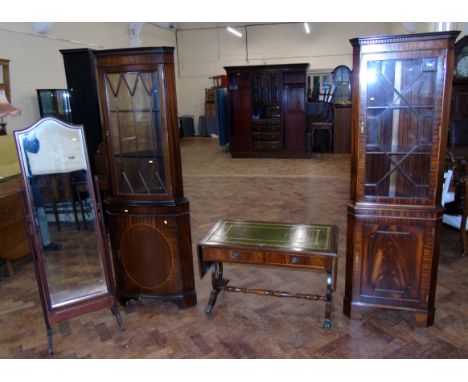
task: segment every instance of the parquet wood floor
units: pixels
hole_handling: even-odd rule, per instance
[[[196,307],[183,310],[168,302],[152,301],[132,302],[121,310],[127,329],[120,331],[112,314],[106,309],[53,325],[56,358],[468,358],[468,258],[459,258],[460,245],[456,231],[445,227],[442,231],[439,279],[437,289],[435,326],[419,329],[410,314],[387,310],[378,310],[364,313],[362,321],[351,321],[341,313],[344,288],[346,222],[346,206],[349,189],[349,157],[345,155],[318,155],[310,159],[231,159],[229,153],[220,153],[216,141],[211,139],[189,139],[181,142],[185,193],[191,203],[191,223],[194,252],[196,244],[219,219],[231,219],[336,224],[340,229],[338,284],[335,296],[334,329],[326,331],[320,328],[324,313],[323,303],[301,300],[226,293],[220,295],[213,316],[205,317],[204,310],[210,291],[210,277],[200,280],[196,263],[195,270],[198,303]],[[0,358],[47,358],[46,336],[31,260],[15,264],[15,276],[0,279]],[[225,273],[234,285],[296,291],[323,292],[325,284],[324,274],[238,266],[226,266]]]

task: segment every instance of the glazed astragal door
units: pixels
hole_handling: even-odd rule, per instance
[[[104,72],[104,81],[107,101],[106,105],[109,122],[106,134],[110,137],[109,148],[111,159],[114,192],[116,196],[130,196],[134,195],[140,198],[145,196],[163,196],[171,194],[171,186],[168,165],[166,160],[167,154],[167,140],[166,131],[163,127],[163,120],[161,115],[163,107],[161,92],[163,85],[160,73],[156,71],[124,71],[120,72]]]
[[[365,158],[365,165],[359,170],[361,179],[358,199],[370,202],[430,205],[435,203],[435,176],[431,176],[432,165],[437,159],[440,141],[439,135],[441,99],[439,82],[443,82],[444,56],[435,56],[433,51],[423,51],[417,53],[397,54],[364,55],[360,74],[361,96],[360,137],[360,152]]]

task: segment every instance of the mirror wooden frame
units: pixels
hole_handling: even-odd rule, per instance
[[[100,196],[95,192],[97,188],[91,178],[90,168],[83,128],[82,126],[68,124],[54,118],[48,117],[40,120],[30,127],[14,132],[16,144],[22,175],[21,183],[30,248],[33,254],[35,273],[45,322],[47,331],[49,356],[55,353],[52,338],[52,324],[104,308],[110,308],[116,319],[121,330],[125,329],[118,307],[117,301],[115,297],[115,286],[108,246],[105,234]],[[58,306],[52,306],[51,295],[47,279],[45,261],[41,247],[41,240],[38,236],[37,224],[33,212],[33,201],[31,195],[31,188],[27,177],[28,172],[21,140],[23,135],[34,131],[43,125],[53,122],[69,129],[79,130],[85,163],[88,169],[86,179],[88,190],[92,202],[95,219],[95,229],[98,243],[99,255],[102,264],[106,288],[105,292],[73,299]]]

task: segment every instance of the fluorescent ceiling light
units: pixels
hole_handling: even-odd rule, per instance
[[[307,22],[304,23],[305,30],[307,34],[310,34],[310,30],[309,26]]]
[[[242,33],[241,33],[238,31],[230,27],[227,27],[227,30],[231,33],[239,37],[242,37]]]

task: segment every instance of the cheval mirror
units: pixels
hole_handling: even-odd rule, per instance
[[[109,256],[104,234],[102,216],[91,178],[84,135],[82,126],[73,126],[53,118],[44,118],[32,126],[14,133],[21,167],[27,224],[43,312],[47,330],[49,354],[54,354],[51,324],[103,308],[110,307],[117,320],[120,329],[125,330],[114,295],[114,284]]]

